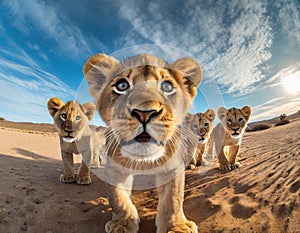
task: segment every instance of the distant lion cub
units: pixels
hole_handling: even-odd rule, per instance
[[[54,120],[54,124],[59,133],[62,159],[64,166],[64,174],[61,174],[60,179],[61,183],[72,183],[76,181],[77,184],[91,184],[90,169],[91,163],[98,168],[100,163],[99,154],[99,147],[96,135],[89,126],[88,123],[93,117],[95,110],[95,106],[91,103],[80,104],[74,100],[65,103],[57,97],[54,97],[48,100],[48,109],[50,114]],[[82,161],[77,176],[73,167],[73,153],[82,155]]]
[[[227,110],[227,109],[221,106],[218,110],[218,117],[221,122],[213,130],[211,134],[210,152],[211,154],[214,144],[215,150],[218,156],[219,166],[219,170],[233,170],[241,166],[239,162],[236,161],[236,158],[239,152],[241,145],[242,138],[246,128],[251,113],[251,109],[249,106],[245,106],[241,109],[233,108]]]
[[[213,109],[209,109],[204,113],[191,114],[189,113],[187,114],[185,119],[185,123],[192,131],[197,137],[198,139],[198,144],[196,148],[194,149],[194,153],[191,161],[188,167],[189,169],[193,169],[197,166],[203,165],[207,164],[203,157],[204,152],[205,152],[208,141],[213,128],[213,124],[215,117],[215,112]]]

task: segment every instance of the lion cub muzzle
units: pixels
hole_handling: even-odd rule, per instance
[[[143,123],[141,124],[146,125],[151,119],[152,118],[159,115],[161,113],[161,109],[160,111],[154,110],[149,110],[145,111],[137,109],[133,109],[131,113],[132,116],[137,118],[140,123]]]
[[[134,140],[141,143],[145,142],[149,142],[151,140],[151,136],[150,135],[147,131],[146,128],[146,124],[153,118],[161,114],[162,110],[159,111],[155,110],[149,110],[145,111],[137,109],[133,109],[131,113],[131,115],[137,119],[143,126],[144,131],[140,134],[137,136],[136,136]]]

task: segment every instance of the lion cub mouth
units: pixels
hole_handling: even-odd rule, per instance
[[[151,141],[152,137],[148,133],[144,131],[145,132],[143,132],[134,138],[134,140],[140,143],[146,143]]]
[[[231,133],[232,137],[236,138],[239,137],[240,134],[236,132],[235,131],[232,135]]]
[[[65,136],[64,138],[63,136],[63,141],[66,142],[70,143],[76,140],[75,139],[75,138],[71,136]]]
[[[155,161],[164,156],[165,149],[164,148],[165,144],[161,142],[159,142],[153,137],[148,133],[145,131],[138,135],[133,139],[127,142],[122,142],[120,143],[122,150],[121,148],[121,153],[122,155],[138,162],[151,162]]]

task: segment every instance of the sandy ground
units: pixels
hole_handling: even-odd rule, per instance
[[[188,218],[196,222],[199,227],[199,232],[275,232],[300,232],[300,191],[300,120],[289,124],[262,131],[247,133],[244,138],[241,152],[238,159],[243,165],[240,169],[229,172],[222,172],[217,169],[217,163],[212,163],[206,167],[200,167],[195,170],[186,172],[186,180],[184,210]],[[111,210],[104,189],[104,182],[93,174],[93,184],[86,186],[82,186],[74,184],[63,184],[59,182],[59,176],[63,168],[60,156],[58,136],[56,134],[32,133],[9,129],[0,129],[0,174],[1,178],[0,189],[0,233],[28,232],[47,233],[59,232],[94,233],[104,233],[104,224],[111,218]],[[134,191],[133,200],[138,208],[141,217],[140,232],[145,233],[155,233],[155,219],[157,199],[155,190],[142,191]]]

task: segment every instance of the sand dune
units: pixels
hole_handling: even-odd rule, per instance
[[[184,210],[188,218],[196,222],[201,232],[300,232],[300,189],[300,121],[296,121],[289,124],[262,131],[246,133],[238,160],[244,165],[240,169],[229,172],[222,172],[217,169],[217,164],[213,161],[209,166],[186,172],[186,180]],[[104,182],[93,174],[93,183],[88,186],[60,183],[58,178],[63,169],[60,155],[58,138],[56,134],[34,133],[23,132],[19,130],[8,130],[4,128],[0,130],[0,173],[1,177],[0,194],[0,232],[10,233],[21,232],[84,232],[95,233],[104,232],[104,224],[111,218],[111,210],[104,189]],[[155,233],[155,219],[157,199],[155,190],[146,191],[134,191],[133,200],[138,208],[141,217],[140,232],[145,233]]]

